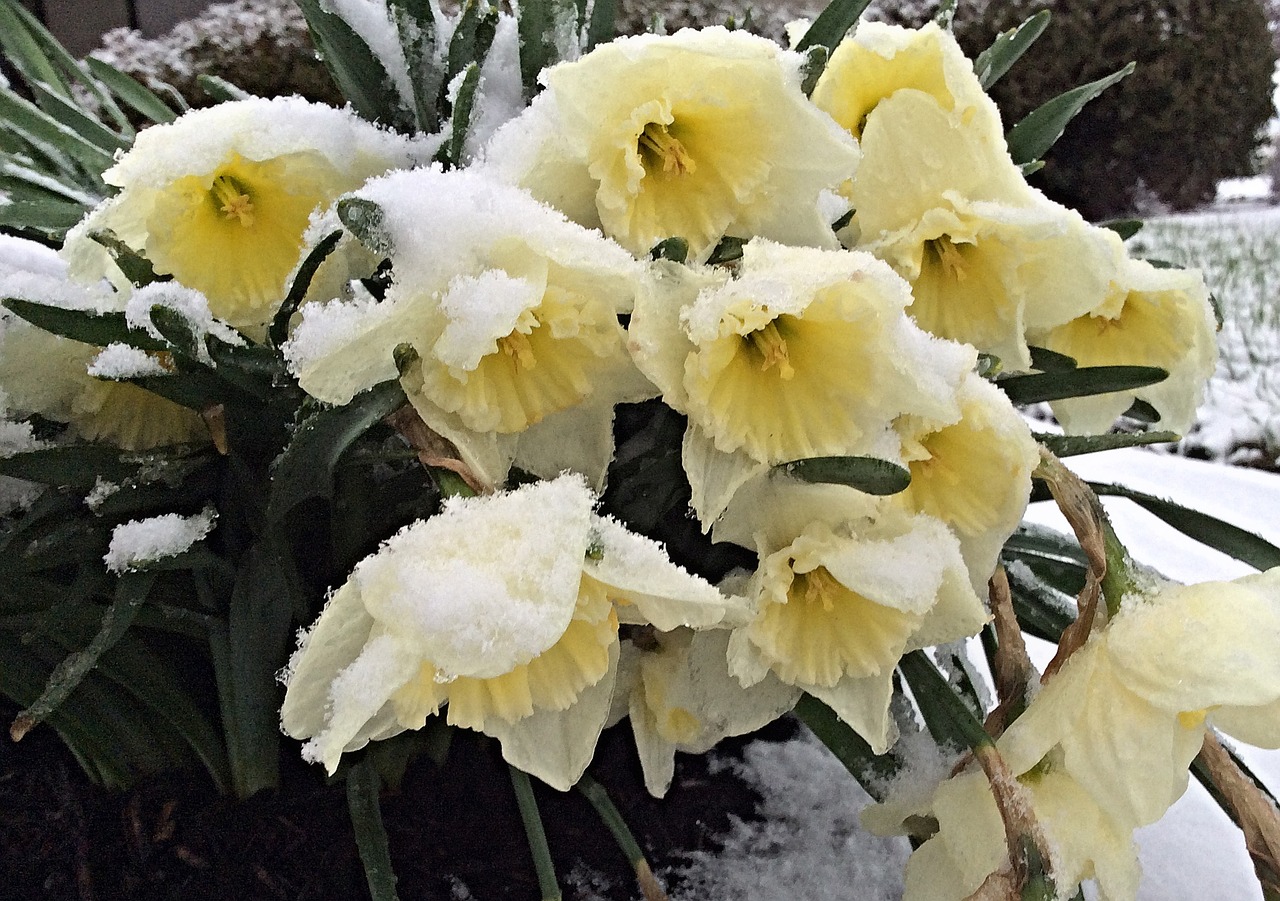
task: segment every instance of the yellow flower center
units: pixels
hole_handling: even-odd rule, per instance
[[[237,219],[243,227],[251,227],[254,223],[254,206],[250,196],[239,182],[230,176],[220,175],[213,180],[209,193],[213,202],[228,220]]]
[[[536,368],[537,361],[529,335],[517,330],[498,340],[498,346],[505,355],[513,360],[514,364],[517,368],[526,370]]]
[[[774,319],[763,327],[749,333],[746,337],[753,352],[761,358],[760,370],[765,371],[777,366],[780,379],[791,380],[796,373],[790,362],[786,340]]]
[[[678,175],[691,174],[696,171],[696,164],[682,143],[670,133],[667,125],[651,122],[644,127],[638,138],[638,150],[645,164],[646,171],[652,171],[660,166],[663,173],[674,173]]]
[[[792,593],[803,597],[807,604],[821,606],[823,612],[829,613],[834,610],[836,600],[848,590],[839,585],[825,568],[821,567],[809,573],[796,575]]]
[[[944,236],[928,242],[927,246],[945,272],[947,276],[957,281],[964,281],[966,277],[964,257],[948,237]]]

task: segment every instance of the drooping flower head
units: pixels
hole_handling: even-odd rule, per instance
[[[1214,319],[1206,285],[1199,270],[1158,268],[1143,260],[1125,259],[1104,303],[1088,313],[1054,329],[1032,336],[1037,344],[1074,358],[1080,366],[1131,365],[1161,367],[1170,373],[1166,380],[1137,390],[1053,402],[1053,411],[1069,434],[1103,433],[1137,398],[1148,403],[1160,413],[1160,426],[1181,433],[1191,426],[1204,386],[1218,361]]]
[[[422,169],[394,174],[367,184],[354,198],[376,208],[378,239],[385,242],[394,275],[385,298],[308,305],[285,350],[304,390],[329,403],[346,403],[358,392],[398,375],[394,350],[407,343],[419,356],[403,380],[408,395],[427,425],[456,444],[466,463],[492,483],[502,480],[520,442],[526,455],[533,443],[555,444],[564,454],[538,448],[546,466],[531,470],[551,477],[566,467],[588,471],[597,482],[611,453],[610,427],[613,403],[653,394],[628,358],[618,315],[629,311],[642,269],[624,250],[534,200],[527,193],[474,172]],[[572,447],[590,448],[588,461]]]
[[[722,271],[668,266],[640,293],[630,327],[631,348],[638,365],[662,390],[665,402],[690,416],[684,463],[694,489],[694,507],[708,527],[738,485],[768,465],[814,456],[876,454],[895,456],[898,448],[889,424],[901,414],[916,414],[951,423],[959,416],[954,390],[974,362],[973,349],[925,336],[902,312],[911,299],[906,284],[885,265],[864,253],[788,247],[757,239],[745,245],[737,278]]]
[[[68,236],[68,254],[77,278],[120,277],[90,234],[106,229],[151,260],[156,270],[206,295],[216,316],[238,327],[253,328],[266,322],[283,297],[287,277],[298,262],[303,235],[312,212],[375,175],[414,164],[423,153],[412,141],[378,129],[352,112],[291,98],[238,100],[187,113],[173,122],[141,131],[131,149],[102,177],[121,192],[90,213]]]
[[[637,256],[645,254],[658,242],[673,235],[687,240],[694,258],[703,258],[723,235],[762,236],[794,244],[833,246],[835,240],[817,208],[818,193],[850,176],[858,158],[854,142],[808,101],[800,90],[800,55],[780,50],[774,42],[740,31],[711,28],[681,31],[671,36],[645,35],[621,38],[599,47],[577,61],[550,68],[542,75],[548,90],[523,114],[497,134],[488,152],[489,164],[584,225],[597,226]]]
[[[402,530],[356,568],[349,580],[335,593],[289,663],[282,721],[286,733],[307,740],[303,754],[334,772],[343,752],[421,725],[446,704],[448,722],[498,737],[506,760],[562,790],[573,784],[586,766],[609,713],[618,659],[618,604],[627,618],[649,622],[662,629],[711,626],[725,616],[727,601],[713,586],[670,564],[660,546],[592,513],[595,497],[581,477],[565,476],[497,495],[447,502],[442,513]]]
[[[715,532],[716,539],[754,546],[761,560],[746,594],[757,606],[751,623],[735,629],[729,643],[729,671],[748,687],[770,674],[824,701],[878,752],[883,754],[896,736],[889,715],[894,670],[903,653],[975,634],[988,617],[972,587],[956,538],[941,521],[923,514],[909,515],[843,485],[806,485],[778,476],[756,479],[739,493]]]

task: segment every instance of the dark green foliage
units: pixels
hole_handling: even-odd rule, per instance
[[[1187,209],[1212,198],[1216,184],[1222,178],[1252,174],[1261,128],[1273,113],[1271,75],[1276,59],[1263,10],[1257,0],[1013,0],[983,4],[962,4],[954,26],[962,46],[973,57],[989,46],[996,36],[1045,8],[1051,11],[1051,24],[1013,70],[1013,74],[991,87],[1009,128],[1038,106],[1063,91],[1107,75],[1126,62],[1137,62],[1135,73],[1104,92],[1080,113],[1046,157],[1046,167],[1031,180],[1051,195],[1094,220],[1128,212],[1151,197],[1176,209]],[[908,19],[905,6],[895,19]]]

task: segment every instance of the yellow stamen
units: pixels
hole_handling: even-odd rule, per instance
[[[507,356],[512,358],[517,366],[523,369],[531,369],[535,367],[537,362],[528,335],[519,331],[514,331],[505,337],[498,340],[499,347]]]
[[[781,379],[790,381],[796,373],[790,362],[786,341],[780,332],[775,321],[771,321],[762,328],[749,333],[748,337],[755,349],[763,358],[760,370],[765,371],[776,365]]]
[[[242,226],[247,227],[254,225],[254,207],[251,199],[236,180],[228,176],[219,176],[214,179],[210,189],[210,194],[228,220],[237,218]]]
[[[670,133],[667,126],[656,122],[651,122],[645,126],[638,139],[638,148],[642,154],[656,158],[654,162],[661,161],[663,173],[675,172],[676,175],[690,174],[696,171],[696,164],[682,143]]]
[[[845,591],[823,566],[803,575],[797,575],[796,582],[803,582],[803,597],[806,602],[812,604],[820,604],[824,612],[830,613],[834,608],[836,598]]]
[[[957,282],[965,280],[966,276],[964,259],[958,248],[944,235],[929,244],[945,270]]]

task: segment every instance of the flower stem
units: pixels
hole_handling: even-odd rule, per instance
[[[543,825],[528,775],[514,766],[508,767],[535,868],[543,901],[560,901],[562,895],[556,877]]]
[[[367,755],[350,769],[347,775],[347,800],[360,857],[363,865],[372,901],[398,901],[395,876],[391,865],[387,833],[382,820],[379,802],[380,777],[370,756]]]
[[[667,901],[668,897],[652,870],[640,847],[619,811],[602,786],[588,775],[584,774],[577,784],[578,791],[587,798],[611,832],[616,842],[635,870],[645,901]]]

